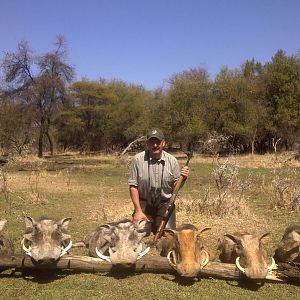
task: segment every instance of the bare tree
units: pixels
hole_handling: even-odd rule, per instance
[[[53,156],[53,141],[50,132],[50,128],[55,117],[59,111],[60,106],[65,96],[66,85],[71,82],[74,76],[74,70],[72,66],[67,63],[66,52],[66,44],[63,36],[58,36],[54,45],[55,49],[40,56],[35,56],[29,47],[27,42],[23,41],[19,43],[16,52],[6,52],[1,65],[4,75],[4,81],[8,84],[5,92],[11,99],[15,98],[25,102],[34,109],[36,122],[39,128],[38,149],[38,156],[43,157],[43,142],[45,137],[48,139],[51,153]]]

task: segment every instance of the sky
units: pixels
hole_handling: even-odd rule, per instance
[[[23,40],[27,41],[36,54],[42,54],[54,49],[55,36],[64,35],[68,46],[68,62],[75,67],[76,81],[85,78],[89,80],[108,79],[119,79],[129,83],[141,85],[150,90],[165,87],[172,75],[194,68],[205,68],[213,79],[222,67],[226,66],[231,69],[237,68],[248,59],[254,59],[264,64],[272,59],[272,56],[281,48],[289,55],[300,54],[300,0],[83,0],[0,0],[0,60],[5,52],[15,51],[18,43]]]

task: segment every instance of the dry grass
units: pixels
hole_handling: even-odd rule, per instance
[[[217,255],[217,250],[218,241],[224,234],[228,233],[241,232],[246,231],[252,234],[256,235],[260,235],[265,233],[269,231],[268,220],[263,216],[256,215],[253,213],[247,217],[243,217],[236,215],[232,215],[224,217],[211,216],[203,215],[188,215],[184,213],[179,212],[177,215],[177,220],[181,223],[189,223],[193,224],[200,230],[206,228],[211,228],[210,231],[205,232],[205,239],[207,240],[207,244],[210,245],[211,249],[214,249],[215,254]],[[274,245],[272,248],[269,244],[268,251],[271,252],[274,250]]]
[[[127,185],[128,163],[130,156],[120,159],[115,156],[81,156],[77,155],[60,155],[53,158],[39,159],[33,158],[13,162],[5,172],[9,201],[4,200],[4,195],[0,191],[0,219],[5,218],[8,222],[5,234],[14,239],[17,253],[20,253],[20,240],[24,230],[24,214],[36,217],[44,215],[56,218],[72,217],[69,228],[74,242],[81,240],[85,234],[100,224],[131,217],[132,207]],[[106,274],[76,273],[60,273],[58,277],[51,276],[45,281],[38,275],[18,277],[7,273],[1,274],[0,287],[3,299],[15,298],[56,299],[120,299],[141,299],[199,299],[204,295],[205,299],[298,299],[299,290],[298,286],[288,285],[264,284],[257,290],[243,288],[237,283],[214,279],[203,279],[189,283],[179,280],[172,275],[150,274],[146,272],[138,275],[118,279]],[[235,214],[224,216],[201,214],[179,210],[177,214],[177,224],[192,223],[199,229],[210,227],[204,234],[208,244],[218,258],[217,246],[218,240],[223,234],[238,231],[246,231],[259,235],[268,232],[273,233],[266,245],[267,252],[272,254],[286,226],[294,222],[299,222],[299,212],[288,213],[280,210],[274,211],[270,209],[270,202],[263,196],[270,186],[270,178],[266,176],[264,184],[258,181],[248,200],[251,211],[246,214]],[[192,173],[177,198],[178,202],[198,198],[196,195],[201,193],[201,187],[207,184],[208,165],[213,160],[196,155],[192,162]],[[235,159],[241,167],[257,168],[256,175],[263,169],[242,157]],[[85,248],[74,250],[74,254],[87,255]],[[263,155],[260,162],[260,166],[268,165],[268,158]],[[184,155],[178,153],[180,164],[185,161]],[[12,203],[10,211],[6,210],[8,203]],[[141,286],[144,287],[141,295]]]
[[[35,171],[13,172],[7,171],[6,176],[14,210],[11,218],[17,217],[19,227],[23,222],[23,214],[34,215],[32,216],[46,215],[58,218],[69,216],[74,217],[71,227],[77,240],[82,238],[85,233],[100,224],[131,217],[132,206],[128,191],[127,180],[129,156],[121,159],[111,155],[102,155],[88,156],[65,154],[52,158],[40,159],[30,157],[30,160],[21,158],[19,164],[23,166],[32,167]],[[265,208],[269,209],[269,203],[263,207],[263,212],[259,209],[254,210],[246,203],[250,200],[247,196],[242,201],[236,202],[238,195],[229,190],[226,205],[232,209],[228,214],[209,214],[202,209],[203,184],[200,185],[192,173],[183,190],[179,194],[177,201],[177,223],[192,223],[201,229],[205,227],[213,227],[207,234],[213,245],[215,245],[219,237],[225,233],[240,230],[247,230],[253,233],[261,234],[268,230],[268,222],[265,217],[266,213]],[[269,155],[253,156],[233,157],[240,167],[258,168],[268,166],[273,158]],[[196,155],[193,159],[193,166],[212,163],[214,159]],[[48,171],[47,169],[53,162],[64,167],[56,171]],[[270,184],[266,181],[263,188],[259,186],[255,188],[256,192],[265,193],[266,187],[270,188]],[[281,232],[288,221],[274,226],[276,232]],[[185,160],[184,156],[178,154],[180,161]],[[215,199],[215,195],[211,190],[210,198]],[[3,202],[0,208],[6,206]],[[297,161],[291,163],[298,165]],[[34,168],[39,165],[39,170]],[[237,187],[241,184],[237,181]]]
[[[300,160],[295,160],[295,152],[284,152],[286,153],[277,154],[276,156],[273,154],[255,155],[257,154],[251,155],[252,154],[247,155],[233,156],[234,160],[240,167],[245,168],[270,168],[272,169],[277,166],[277,167],[281,166],[284,162],[288,162],[290,166],[295,167],[300,167]],[[215,158],[210,156],[196,155],[193,158],[193,163],[208,163],[212,164],[215,162]]]

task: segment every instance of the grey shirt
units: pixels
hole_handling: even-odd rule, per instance
[[[180,167],[178,162],[176,158],[172,155],[164,151],[162,152],[162,156],[160,160],[154,160],[149,157],[148,151],[144,151],[135,155],[132,160],[131,163],[129,175],[128,184],[137,187],[139,192],[140,200],[151,201],[151,188],[157,189],[161,189],[161,194],[160,201],[167,201],[171,197],[174,186],[174,182],[179,178],[180,174]]]

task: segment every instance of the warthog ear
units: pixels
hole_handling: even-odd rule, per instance
[[[36,221],[34,220],[35,219],[29,216],[25,216],[25,221],[26,231],[33,228],[33,227],[36,223]]]
[[[225,234],[224,236],[228,238],[233,241],[233,242],[237,244],[240,243],[240,239],[230,234]]]
[[[208,227],[203,229],[198,233],[200,234],[206,231],[211,230],[211,229],[212,228]]]
[[[163,230],[163,234],[165,237],[169,237],[174,238],[176,236],[177,232],[176,230],[170,229],[168,228]]]
[[[59,221],[58,220],[58,225],[60,225],[63,230],[67,230],[68,228],[69,222],[70,222],[72,218],[68,217],[69,218],[64,218]]]
[[[0,223],[0,231],[3,230],[4,227],[7,222],[7,220],[1,220]]]
[[[266,233],[262,235],[259,239],[259,241],[260,241],[266,237],[267,237],[271,234],[270,233]]]

